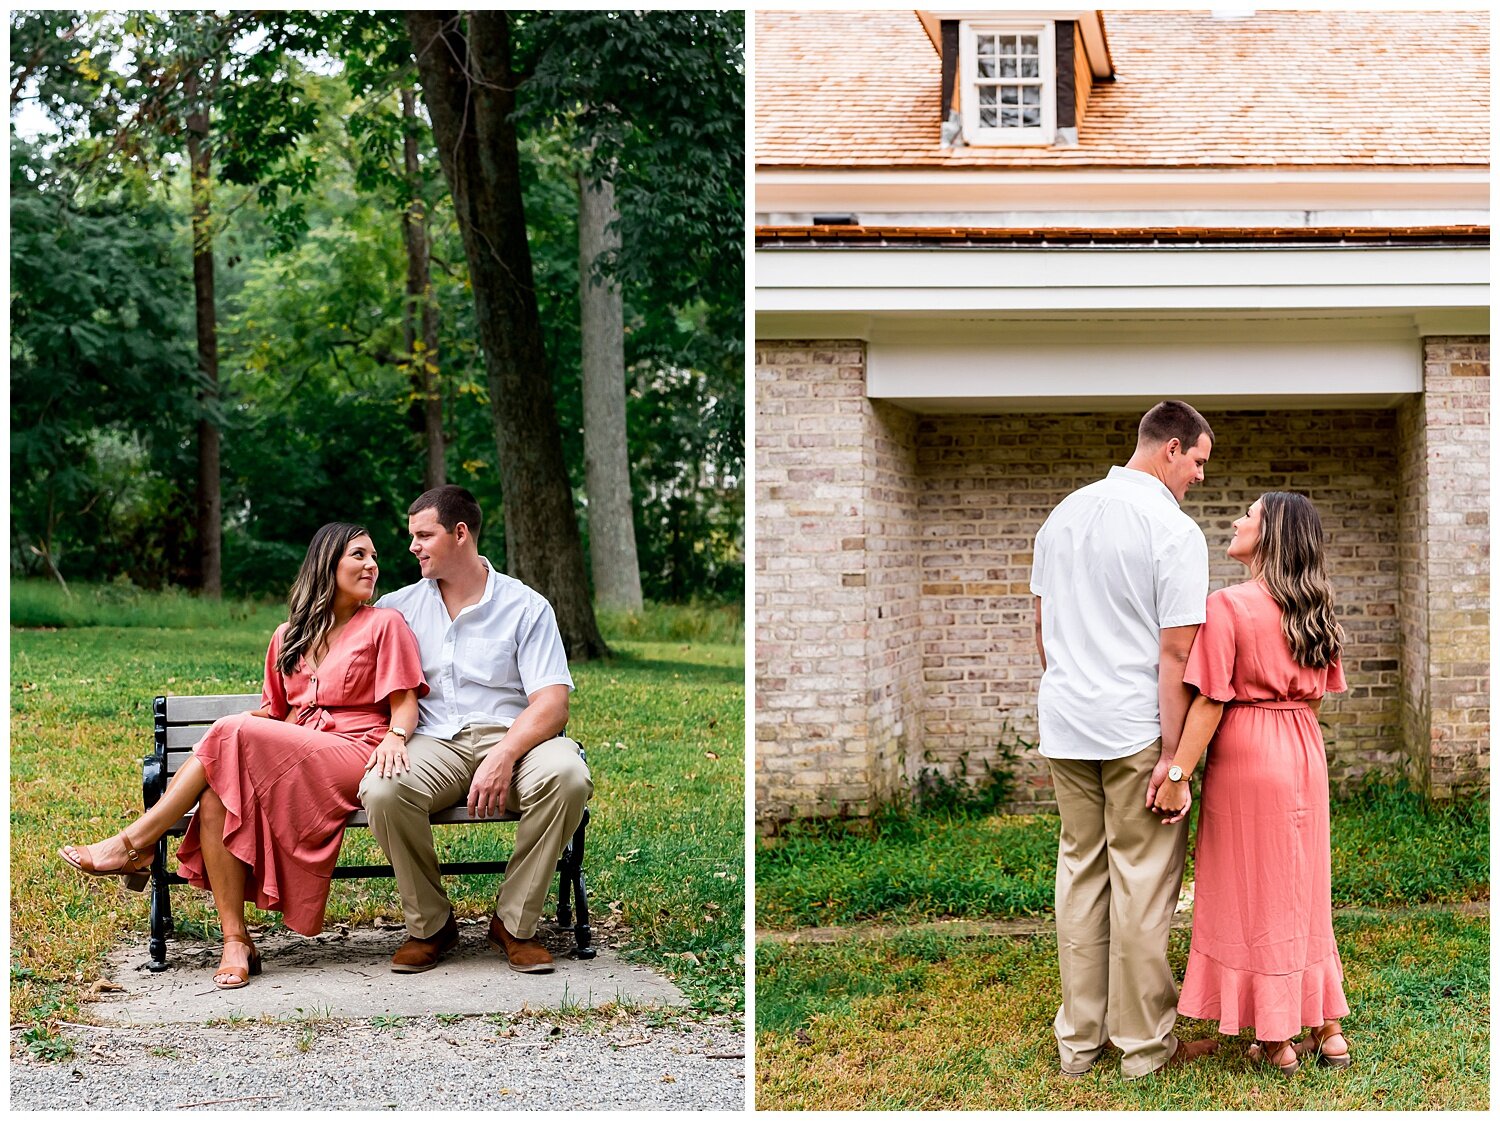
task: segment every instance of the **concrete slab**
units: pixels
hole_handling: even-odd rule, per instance
[[[593,960],[570,959],[571,933],[541,932],[557,962],[556,972],[534,976],[510,971],[502,955],[488,947],[483,921],[460,921],[460,945],[430,972],[406,976],[389,971],[389,957],[405,936],[402,928],[337,928],[310,939],[286,932],[254,933],[264,961],[264,973],[242,989],[221,992],[211,981],[219,959],[218,943],[170,941],[167,971],[152,974],[146,968],[149,958],[144,942],[111,955],[108,975],[89,1011],[100,1020],[124,1023],[197,1023],[234,1016],[255,1019],[408,1017],[439,1014],[483,1014],[565,1007],[597,1007],[613,1001],[639,1006],[685,1006],[688,1000],[670,980],[643,966],[624,962],[614,951],[601,947]]]

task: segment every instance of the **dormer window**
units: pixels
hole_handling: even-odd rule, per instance
[[[971,145],[1050,145],[1056,135],[1056,49],[1053,22],[965,21],[960,24],[960,71],[963,83],[960,99],[964,141]]]

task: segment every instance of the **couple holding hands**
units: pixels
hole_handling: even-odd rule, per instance
[[[456,920],[440,879],[429,814],[464,801],[474,817],[520,813],[516,841],[489,926],[488,941],[519,972],[551,972],[552,958],[535,934],[555,864],[581,819],[593,785],[577,744],[564,736],[572,681],[553,609],[539,593],[495,570],[477,549],[482,513],[467,489],[449,485],[426,491],[408,509],[410,539],[423,578],[372,603],[379,571],[373,540],[362,526],[332,522],[316,532],[289,595],[288,620],[277,629],[267,651],[261,707],[216,722],[152,808],[111,839],[60,849],[64,861],[90,876],[122,876],[128,887],[143,887],[157,843],[184,814],[199,806],[178,851],[181,875],[212,892],[223,933],[223,955],[213,982],[220,988],[240,988],[261,971],[260,956],[245,927],[245,903],[282,912],[287,927],[309,937],[320,932],[346,819],[362,806],[398,880],[408,937],[390,960],[393,972],[430,970],[459,941]]]
[[[1138,1078],[1213,1053],[1216,1040],[1181,1041],[1173,1034],[1177,1014],[1218,1021],[1223,1035],[1254,1027],[1250,1059],[1289,1076],[1308,1058],[1340,1068],[1351,1063],[1339,1018],[1348,1013],[1331,916],[1328,777],[1318,713],[1324,694],[1346,689],[1339,656],[1344,635],[1334,613],[1318,512],[1304,496],[1285,492],[1263,493],[1236,522],[1226,555],[1248,568],[1249,580],[1209,594],[1205,535],[1178,504],[1203,477],[1214,435],[1203,416],[1186,403],[1166,400],[1144,415],[1130,462],[1061,501],[1036,535],[1031,590],[1036,597],[1036,639],[1044,670],[1038,698],[1040,749],[1051,769],[1061,821],[1055,907],[1063,1002],[1053,1023],[1064,1075],[1083,1076],[1111,1043],[1120,1050],[1123,1077]],[[1180,996],[1167,958],[1168,937],[1183,878],[1192,773],[1204,761],[1196,851],[1192,943]]]

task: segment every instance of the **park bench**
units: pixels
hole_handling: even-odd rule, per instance
[[[156,697],[153,705],[154,725],[154,752],[143,760],[143,794],[148,809],[162,796],[167,784],[215,720],[259,707],[262,698],[257,694]],[[558,862],[558,926],[573,929],[576,956],[587,959],[595,957],[582,868],[586,830],[590,816],[587,806],[580,824]],[[184,834],[192,814],[184,816],[157,844],[151,869],[150,972],[166,970],[166,940],[173,927],[169,888],[188,881],[166,868],[168,837]],[[519,814],[509,813],[487,818],[472,818],[463,803],[430,815],[433,825],[459,826],[519,821]],[[496,874],[505,872],[506,860],[441,863],[441,874]],[[335,879],[393,877],[389,865],[337,865],[332,873]],[[349,816],[348,828],[368,828],[368,817],[362,809]]]

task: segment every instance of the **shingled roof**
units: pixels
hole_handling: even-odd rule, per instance
[[[939,143],[940,58],[914,11],[758,12],[756,18],[755,154],[758,168],[1085,167],[1114,168],[1487,168],[1489,142],[1489,26],[1486,12],[1275,11],[1235,20],[1214,19],[1204,11],[1103,11],[1116,80],[1095,86],[1075,147],[943,149]]]

